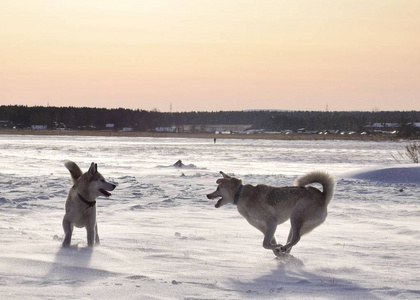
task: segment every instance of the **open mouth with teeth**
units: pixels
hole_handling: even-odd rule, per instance
[[[219,208],[221,205],[221,203],[223,199],[222,196],[217,202],[215,205],[216,208]]]
[[[99,189],[99,190],[103,195],[107,197],[112,196],[110,195],[112,194],[107,191],[103,189]]]
[[[221,205],[222,200],[223,200],[222,196],[215,196],[211,194],[207,195],[207,198],[212,200],[218,198],[219,198],[219,199],[215,205],[216,208],[219,208]]]

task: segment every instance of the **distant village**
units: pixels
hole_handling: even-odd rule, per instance
[[[188,133],[204,133],[227,134],[331,134],[352,135],[359,134],[363,135],[370,134],[377,134],[396,135],[401,127],[401,123],[373,123],[375,124],[363,126],[365,130],[361,132],[351,131],[342,131],[338,129],[328,129],[319,131],[317,130],[308,130],[305,128],[300,128],[296,130],[288,129],[277,131],[272,131],[265,129],[254,129],[252,125],[189,125],[165,127],[156,127],[155,132]],[[415,127],[417,131],[420,131],[420,123],[415,122],[408,125]]]
[[[326,135],[328,134],[343,135],[397,135],[402,126],[402,123],[373,123],[363,127],[364,130],[360,132],[352,131],[343,131],[338,129],[312,130],[308,130],[305,128],[300,128],[296,130],[286,129],[280,131],[276,131],[254,128],[252,124],[224,125],[208,125],[204,124],[196,125],[184,125],[157,127],[147,130],[162,133],[194,133],[225,134],[280,134],[291,135],[295,134],[302,135]],[[27,128],[14,124],[7,120],[0,120],[0,129],[17,130],[23,129],[37,131],[56,130],[60,131],[69,130],[113,131],[126,132],[137,131],[132,127],[125,127],[119,128],[113,123],[106,123],[104,127],[98,128],[94,126],[79,126],[76,128],[69,128],[63,122],[55,123],[53,127],[43,124],[34,124]],[[415,132],[420,133],[420,122],[412,122],[407,125],[413,127]]]

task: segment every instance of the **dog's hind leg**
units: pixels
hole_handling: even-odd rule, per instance
[[[286,245],[289,244],[293,236],[293,230],[291,227],[289,233],[287,240]],[[292,248],[291,246],[289,249],[284,252],[286,253],[290,253],[290,252]]]
[[[290,220],[291,220],[291,227],[288,238],[287,243],[281,250],[283,252],[289,253],[292,247],[297,244],[302,236],[312,231],[313,230],[325,221],[327,215],[326,210],[320,210],[316,217],[311,219],[305,219],[304,221],[300,218],[292,216]]]
[[[69,247],[71,242],[72,233],[73,229],[73,225],[69,222],[67,220],[63,219],[62,226],[63,224],[63,228],[65,235],[65,236],[64,240],[62,244],[63,247]]]
[[[291,229],[290,229],[288,238],[287,243],[285,246],[280,247],[280,251],[283,252],[290,253],[292,247],[298,243],[300,241],[301,235],[302,224],[303,222],[292,216],[291,220]]]
[[[299,221],[295,218],[291,219],[291,224],[292,224],[287,241],[286,245],[280,248],[282,252],[290,253],[292,247],[298,243],[301,237],[302,236],[310,232],[324,221],[325,217],[324,219],[317,220],[316,222],[312,221],[313,222],[305,221],[307,222]]]

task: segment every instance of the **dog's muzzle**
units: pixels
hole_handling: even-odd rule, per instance
[[[212,200],[213,199],[220,197],[221,196],[213,196],[212,194],[208,194],[207,197],[207,198]],[[219,208],[221,205],[222,198],[220,199],[219,199],[215,205],[216,208]]]
[[[99,190],[104,196],[109,197],[112,195],[112,194],[107,191],[107,190],[103,189],[99,189]],[[112,185],[112,187],[108,190],[112,191],[115,189],[116,185]]]

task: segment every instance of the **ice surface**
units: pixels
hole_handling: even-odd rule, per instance
[[[415,299],[420,297],[419,260],[420,248],[419,168],[414,164],[397,164],[391,156],[404,149],[405,142],[224,140],[184,139],[168,139],[107,137],[24,136],[0,135],[0,299],[262,299],[386,299],[390,298]],[[219,170],[235,175],[252,184],[291,185],[297,176],[312,170],[325,170],[335,175],[338,181],[335,197],[330,204],[326,222],[303,238],[288,257],[279,260],[262,247],[263,236],[240,216],[232,204],[216,210],[213,202],[204,196],[215,189]],[[103,175],[118,185],[110,199],[99,198],[97,203],[99,233],[102,245],[93,249],[86,248],[86,232],[82,229],[75,229],[72,249],[60,248],[63,235],[61,221],[64,214],[64,203],[72,181],[63,164],[68,159],[75,161],[85,171],[93,160]],[[285,242],[290,224],[279,225],[276,235],[280,242]],[[195,168],[176,168],[172,165],[179,159]]]

